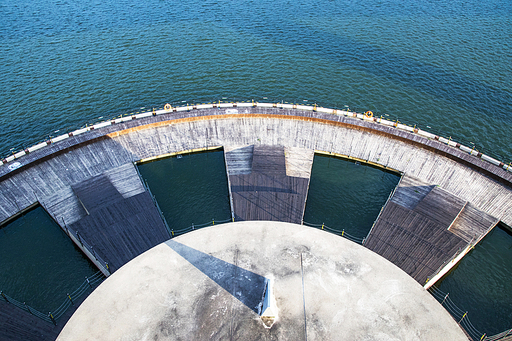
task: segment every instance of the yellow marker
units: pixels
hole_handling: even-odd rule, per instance
[[[463,316],[459,322],[459,325],[463,319],[464,319],[467,314],[467,311]]]
[[[323,230],[324,229],[324,225],[323,223],[321,229]]]

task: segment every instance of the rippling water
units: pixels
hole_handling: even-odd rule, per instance
[[[480,331],[489,335],[497,334],[512,327],[512,284],[511,280],[512,272],[512,234],[504,229],[497,227],[476,246],[474,250],[461,261],[457,269],[450,273],[438,286],[440,290],[449,294],[452,300],[458,304],[460,308],[468,312],[471,323]]]
[[[71,1],[65,0],[3,0],[0,4],[0,156],[32,145],[41,140],[95,121],[171,102],[201,102],[221,99],[300,102],[363,111],[369,110],[460,141],[508,162],[512,160],[512,84],[512,3],[508,0],[450,0],[426,1],[372,0],[360,2],[349,0],[311,1],[265,0],[221,1],[121,0],[112,3],[96,0]],[[180,224],[188,225],[197,218],[185,217]]]
[[[343,230],[350,235],[360,240],[366,237],[370,230],[382,207],[399,181],[399,175],[366,165],[334,157],[315,155],[313,164],[304,217],[304,222],[314,224],[324,224],[333,229],[341,232]]]
[[[11,297],[28,305],[46,314],[49,311],[55,311],[66,299],[68,293],[73,293],[84,281],[86,276],[90,276],[98,271],[95,267],[42,208],[38,207],[26,213],[4,227],[0,228],[0,290]]]
[[[18,149],[92,121],[174,101],[201,101],[218,100],[224,97],[247,100],[256,99],[315,102],[330,107],[349,105],[352,110],[369,110],[408,122],[467,143],[472,142],[484,152],[493,151],[506,160],[512,160],[512,148],[508,140],[512,130],[512,67],[512,4],[509,0],[462,1],[442,0],[428,3],[423,1],[374,0],[359,2],[349,0],[311,1],[193,1],[182,2],[161,0],[104,2],[93,0],[75,2],[63,0],[23,1],[5,0],[0,5],[2,20],[0,24],[0,99],[2,130],[0,137],[0,155],[6,155],[10,148]]]
[[[170,228],[176,232],[187,229],[193,225],[198,226],[206,224],[210,224],[214,221],[231,221],[231,212],[229,200],[228,184],[223,151],[213,151],[183,155],[158,160],[138,165],[139,172],[155,197]]]

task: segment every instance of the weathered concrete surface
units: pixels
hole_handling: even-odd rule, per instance
[[[249,221],[253,220],[291,222],[301,224],[303,218],[314,154],[314,150],[298,148],[288,148],[281,146],[272,146],[253,145],[249,146],[226,146],[225,151],[225,158],[232,209],[233,218],[237,221]]]
[[[467,340],[466,336],[442,306],[407,274],[383,258],[361,246],[323,231],[289,223],[259,222],[230,223],[197,230],[156,246],[125,265],[98,287],[80,307],[64,328],[57,340],[306,340],[325,340]],[[277,320],[270,330],[264,327],[257,313],[257,304],[261,297],[265,278],[273,277],[274,291],[278,312]]]
[[[0,223],[38,201],[48,202],[56,192],[117,167],[144,159],[181,151],[220,146],[270,145],[314,150],[320,152],[346,156],[399,171],[417,178],[430,185],[436,185],[470,203],[490,216],[498,218],[506,224],[512,227],[512,173],[485,161],[479,157],[435,139],[374,122],[346,116],[341,112],[334,114],[319,111],[292,109],[290,104],[276,107],[249,107],[233,104],[229,108],[223,107],[174,112],[121,122],[102,128],[98,127],[85,133],[73,136],[35,151],[16,160],[22,167],[11,171],[12,164],[0,165]]]

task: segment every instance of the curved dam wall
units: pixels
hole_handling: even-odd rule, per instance
[[[512,174],[502,163],[454,142],[407,126],[350,112],[321,108],[280,104],[223,103],[218,105],[202,105],[168,109],[115,119],[70,133],[33,147],[5,159],[0,167],[0,222],[5,221],[22,210],[38,202],[47,208],[56,197],[68,191],[73,185],[107,172],[115,173],[118,167],[162,155],[221,146],[260,145],[274,145],[303,148],[354,158],[404,173],[441,188],[469,202],[490,215],[512,227]],[[126,179],[118,181],[120,193],[124,196],[143,191],[141,184]]]

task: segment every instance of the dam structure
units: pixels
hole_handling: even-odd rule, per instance
[[[370,113],[358,113],[334,109],[292,104],[247,102],[188,105],[181,107],[166,106],[160,109],[101,122],[57,137],[2,159],[0,166],[0,221],[3,225],[34,205],[41,205],[107,278],[138,255],[174,237],[155,201],[138,174],[136,164],[179,154],[223,148],[229,187],[232,221],[265,220],[302,224],[314,153],[326,154],[355,160],[401,174],[402,178],[380,213],[362,245],[389,260],[427,289],[445,274],[490,231],[500,222],[512,227],[512,170],[502,162],[455,142],[406,125],[375,117]],[[18,323],[25,324],[24,336],[29,340],[31,324],[20,319],[8,321],[10,328]],[[13,308],[1,301],[3,312]]]

